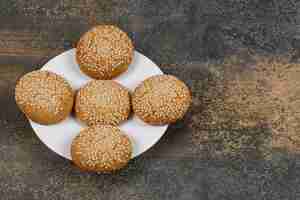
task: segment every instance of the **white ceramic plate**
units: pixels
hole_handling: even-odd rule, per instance
[[[76,120],[73,116],[69,116],[67,119],[60,123],[47,126],[38,124],[30,120],[29,120],[32,127],[37,135],[44,144],[53,151],[63,157],[71,160],[70,150],[70,146],[73,139],[79,132],[85,126]],[[130,137],[133,144],[133,158],[143,153],[156,143],[160,139],[167,129],[168,125],[162,126],[152,126],[144,123],[136,117],[135,116],[120,125],[120,128]],[[52,59],[42,67],[42,70],[48,70],[60,75],[66,79],[75,91],[84,85],[92,79],[81,73],[78,65],[75,59],[75,49],[71,49],[57,56]],[[135,87],[145,79],[151,76],[163,73],[156,64],[139,52],[135,51],[133,62],[129,67],[128,71],[114,79],[116,81],[133,91]]]

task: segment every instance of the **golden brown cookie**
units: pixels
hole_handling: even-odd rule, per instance
[[[189,90],[187,86],[181,81],[175,77],[170,75],[157,75],[149,78],[143,81],[135,90],[132,97],[132,104],[134,113],[141,119],[145,122],[154,125],[160,125],[174,122],[182,118],[188,109],[191,102],[191,95]]]
[[[87,171],[100,172],[109,172],[117,170],[122,168],[127,165],[127,164],[131,158],[132,152],[132,146],[130,141],[128,137],[118,128],[113,126],[107,125],[100,125],[98,126],[93,126],[83,129],[79,134],[73,141],[71,147],[71,155],[72,159],[76,166],[83,170]]]
[[[73,105],[73,101],[74,95],[71,87],[64,78],[52,72],[38,70],[40,71],[35,71],[25,74],[18,82],[15,89],[15,99],[17,104],[23,113],[30,119],[35,122],[42,124],[52,124],[57,123],[65,119],[70,113],[72,109]]]
[[[129,116],[131,109],[130,102],[130,98],[129,91],[124,87],[118,83],[114,81],[110,80],[93,80],[80,89],[77,93],[75,107],[75,114],[78,119],[86,124],[90,126],[98,124],[105,125],[117,125],[126,120]]]
[[[134,52],[134,48],[131,40],[126,33],[121,30],[117,27],[112,25],[100,25],[93,28],[84,34],[80,39],[77,45],[76,52],[76,60],[79,65],[82,72],[95,79],[103,79],[101,80],[111,79],[126,71],[129,65],[132,61]]]

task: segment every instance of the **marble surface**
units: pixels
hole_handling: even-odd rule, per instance
[[[300,4],[295,0],[183,0],[142,0],[138,1],[128,0],[13,0],[7,1],[1,0],[0,5],[0,99],[0,200],[28,200],[41,199],[45,200],[114,199],[154,199],[180,199],[184,200],[197,199],[209,200],[234,199],[254,200],[267,199],[300,199],[300,158],[294,151],[271,149],[268,157],[252,157],[247,154],[239,154],[242,148],[238,147],[228,156],[228,149],[221,137],[216,141],[209,141],[205,144],[194,136],[204,130],[200,123],[202,93],[208,86],[211,71],[220,69],[211,67],[206,63],[217,63],[246,49],[261,55],[278,55],[297,50],[300,46]],[[17,108],[14,101],[14,87],[18,78],[25,73],[39,68],[50,58],[74,46],[80,35],[94,25],[105,23],[116,24],[128,32],[138,50],[152,59],[167,73],[175,75],[187,83],[191,89],[194,97],[191,109],[184,119],[170,127],[159,143],[146,153],[132,161],[127,168],[115,174],[105,175],[81,172],[68,161],[51,152],[38,140],[25,117]],[[219,142],[223,145],[208,152],[207,148]],[[242,129],[243,135],[251,136],[252,130]],[[246,66],[250,60],[245,59],[240,67]],[[297,52],[293,58],[297,60]],[[229,137],[229,142],[235,140]]]

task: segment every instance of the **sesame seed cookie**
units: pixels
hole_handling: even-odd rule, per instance
[[[80,39],[77,45],[76,52],[76,60],[79,65],[82,72],[91,77],[95,79],[103,79],[101,80],[111,79],[126,71],[129,65],[132,61],[134,52],[134,48],[131,40],[126,33],[121,30],[117,27],[112,25],[100,25],[93,28],[84,34]]]
[[[143,81],[135,90],[132,97],[132,104],[134,113],[141,119],[145,122],[154,125],[161,125],[174,122],[182,118],[187,111],[189,106],[191,102],[191,95],[189,90],[187,86],[181,81],[175,77],[170,75],[157,75],[149,78]]]
[[[71,87],[66,80],[62,77],[54,73],[47,71],[39,71],[41,70],[28,73],[21,77],[16,86],[15,91],[15,99],[17,104],[20,109],[28,118],[37,123],[46,125],[50,124],[54,124],[59,122],[63,120],[69,115],[71,111],[73,106],[73,102],[74,94]]]
[[[117,125],[126,120],[129,116],[131,109],[130,98],[129,91],[124,87],[118,83],[114,81],[110,80],[93,80],[80,89],[77,93],[75,107],[75,114],[78,119],[89,126],[98,124],[105,125]]]
[[[122,168],[127,165],[127,164],[131,158],[132,152],[132,147],[130,139],[118,128],[113,126],[107,125],[101,125],[97,126],[93,126],[83,129],[79,134],[72,142],[71,147],[71,155],[72,159],[76,166],[83,170],[87,171],[100,172],[109,172],[117,170]]]

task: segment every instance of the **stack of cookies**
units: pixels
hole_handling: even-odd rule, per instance
[[[52,72],[46,71],[34,71],[24,75],[17,83],[15,93],[16,102],[20,109],[29,119],[40,124],[47,125],[58,123],[67,118],[74,109],[76,118],[88,126],[79,132],[78,136],[72,141],[71,152],[72,159],[76,166],[83,170],[97,172],[111,172],[122,168],[127,165],[132,156],[132,141],[118,128],[119,124],[127,120],[132,112],[144,122],[153,125],[161,125],[173,123],[182,118],[187,111],[191,101],[191,95],[189,89],[182,81],[171,75],[158,75],[145,79],[131,94],[127,88],[111,79],[127,71],[129,66],[133,59],[134,51],[133,44],[127,34],[114,25],[101,25],[93,28],[84,34],[78,42],[76,50],[76,59],[83,73],[94,79],[75,92],[64,78]]]

